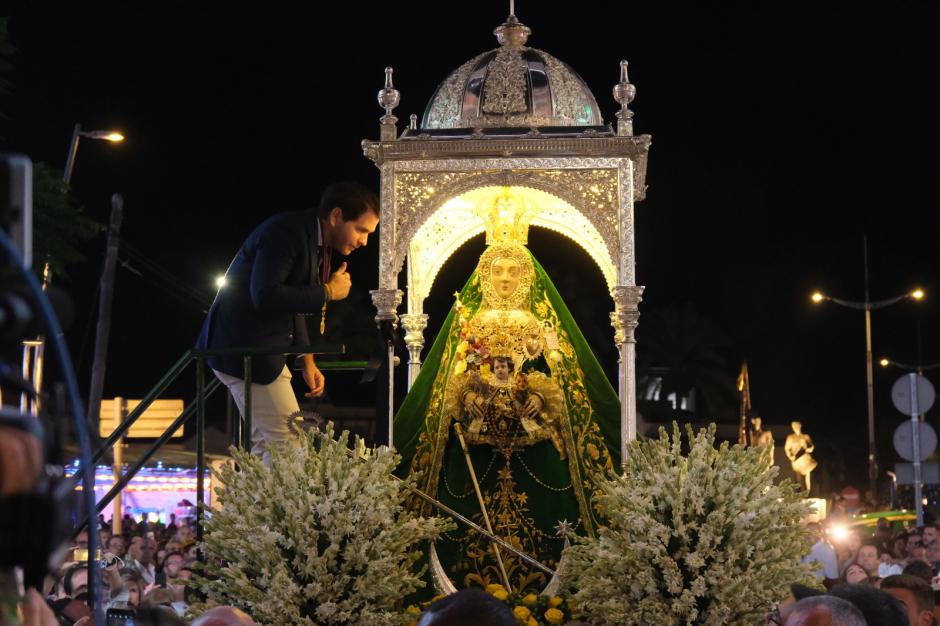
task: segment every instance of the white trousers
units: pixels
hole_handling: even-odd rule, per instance
[[[291,373],[287,365],[275,381],[267,385],[251,383],[252,453],[260,455],[265,465],[270,466],[271,459],[268,447],[274,444],[286,441],[295,436],[296,430],[291,429],[291,422],[303,419],[297,400],[291,385]],[[245,380],[214,370],[217,378],[227,386],[242,417],[245,413]]]

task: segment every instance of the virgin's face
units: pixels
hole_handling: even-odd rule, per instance
[[[495,260],[491,267],[491,278],[494,289],[499,296],[505,298],[511,296],[514,292],[519,284],[521,272],[520,264],[515,260],[511,258],[501,258]]]

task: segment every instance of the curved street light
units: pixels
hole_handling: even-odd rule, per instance
[[[79,144],[80,138],[84,137],[92,139],[108,141],[112,143],[117,143],[121,142],[125,139],[124,135],[117,131],[111,130],[81,131],[81,124],[76,123],[73,132],[63,177],[64,182],[68,184],[70,181]]]
[[[838,298],[816,291],[811,295],[811,301],[816,304],[828,301],[844,307],[865,311],[866,367],[867,399],[868,408],[869,466],[869,487],[873,498],[877,499],[877,480],[878,472],[877,465],[874,419],[872,348],[871,339],[871,310],[883,308],[908,299],[919,301],[925,297],[924,289],[918,288],[894,297],[875,301],[871,300],[869,294],[867,236],[864,240],[864,274],[865,300],[860,302]]]

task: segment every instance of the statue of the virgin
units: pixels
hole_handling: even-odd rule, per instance
[[[558,530],[570,528],[582,535],[594,535],[598,520],[592,502],[595,478],[619,467],[620,407],[618,398],[554,286],[534,257],[518,239],[494,237],[453,306],[424,362],[421,372],[395,418],[394,445],[402,456],[401,475],[418,475],[418,488],[482,525],[489,523],[493,533],[550,568],[556,568],[566,537]],[[549,581],[546,574],[504,549],[499,559],[488,540],[463,526],[439,540],[434,548],[444,570],[457,588],[508,582],[512,590],[541,591]]]

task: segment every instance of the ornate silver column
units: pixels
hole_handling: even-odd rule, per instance
[[[625,462],[628,442],[636,439],[637,433],[636,398],[635,336],[639,315],[638,305],[642,301],[643,286],[620,286],[613,289],[612,294],[615,304],[615,311],[609,315],[615,332],[615,340],[619,353],[619,381],[618,390],[621,402],[621,461]]]
[[[420,371],[421,365],[421,353],[423,349],[425,341],[424,336],[424,331],[427,326],[428,318],[428,314],[418,313],[407,313],[400,316],[402,326],[406,331],[404,339],[409,352],[408,373],[408,385],[409,391],[414,383]]]
[[[380,325],[384,322],[391,322],[392,328],[397,328],[399,317],[397,313],[397,309],[401,302],[404,293],[397,289],[377,289],[370,291],[374,305],[377,309],[376,322]],[[393,450],[394,386],[394,369],[395,363],[394,344],[389,344],[387,353],[388,373],[388,417],[389,448]]]

